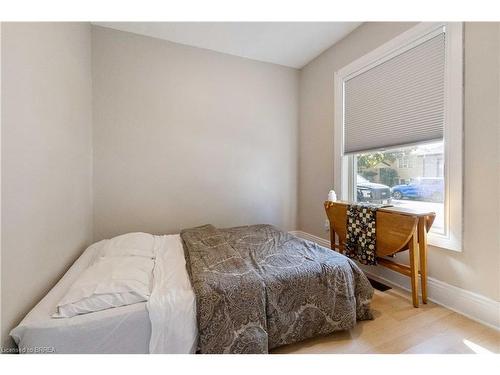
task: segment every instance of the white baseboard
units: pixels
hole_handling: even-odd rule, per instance
[[[433,302],[449,309],[476,321],[500,331],[500,302],[488,298],[479,294],[468,291],[454,286],[428,276],[428,299]],[[409,291],[411,290],[409,278],[384,267],[368,266],[361,266],[364,272],[371,278],[393,287],[397,287]],[[298,237],[315,242],[324,247],[330,247],[330,241],[324,239],[302,231],[291,231],[290,233]]]

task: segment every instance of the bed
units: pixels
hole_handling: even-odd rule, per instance
[[[94,246],[86,250],[57,284],[11,333],[21,352],[31,352],[41,347],[49,348],[48,352],[67,353],[265,353],[275,347],[353,327],[357,320],[371,319],[370,304],[373,290],[361,270],[349,259],[309,241],[305,241],[268,225],[259,225],[222,229],[207,225],[182,231],[180,235],[161,236],[164,244],[156,257],[151,295],[149,301],[62,319],[51,318],[58,302],[71,285],[96,257],[100,250]]]

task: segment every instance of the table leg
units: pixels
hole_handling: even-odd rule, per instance
[[[418,294],[418,257],[417,253],[418,249],[417,238],[417,234],[415,230],[410,240],[409,246],[410,268],[411,273],[410,274],[411,283],[412,291],[412,299],[414,307],[419,307]]]
[[[332,250],[336,250],[336,237],[335,232],[332,226],[330,226],[330,247]]]
[[[422,297],[422,303],[425,304],[427,303],[427,240],[426,217],[420,217],[418,224],[418,242],[419,246],[420,268],[421,281]]]

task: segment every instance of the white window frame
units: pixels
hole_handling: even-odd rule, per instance
[[[444,29],[446,33],[445,44],[445,62],[444,137],[444,158],[445,168],[444,172],[445,188],[444,213],[444,235],[430,231],[428,238],[429,244],[434,246],[456,251],[462,251],[463,193],[463,29],[463,23],[422,22],[374,50],[335,72],[334,135],[334,187],[340,199],[347,201],[352,200],[354,183],[354,165],[352,156],[344,156],[344,85],[345,81],[429,39]]]

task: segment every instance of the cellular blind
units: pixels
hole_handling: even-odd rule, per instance
[[[434,140],[443,139],[444,109],[445,33],[443,32],[396,56],[349,79],[344,82],[344,153],[348,154],[407,145]]]

